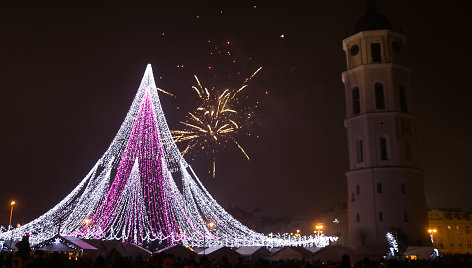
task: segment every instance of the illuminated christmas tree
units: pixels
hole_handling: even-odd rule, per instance
[[[107,150],[77,187],[57,205],[40,217],[27,224],[9,232],[0,233],[0,240],[6,240],[13,236],[17,239],[29,232],[33,244],[49,239],[58,234],[87,238],[120,240],[139,244],[156,240],[165,241],[170,244],[179,243],[189,246],[207,246],[211,245],[234,246],[256,246],[312,245],[324,246],[335,238],[322,236],[289,238],[258,233],[250,229],[228,214],[211,196],[181,154],[174,142],[163,113],[150,65],[148,65],[137,93],[129,111],[116,136]],[[180,179],[182,188],[177,187],[174,179]]]

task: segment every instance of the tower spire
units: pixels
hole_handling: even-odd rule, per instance
[[[377,11],[376,4],[375,0],[366,0],[366,6],[364,14],[358,19],[355,25],[354,33],[357,33],[363,31],[375,30],[388,29],[392,29],[391,24],[387,17],[381,14]]]
[[[366,0],[366,10],[369,11],[373,12],[377,12],[376,3],[376,1],[374,0]]]

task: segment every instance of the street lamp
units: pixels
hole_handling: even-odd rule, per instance
[[[215,228],[215,224],[214,222],[210,222],[209,221],[208,226],[210,230],[210,233],[214,232],[213,231],[214,226]],[[203,255],[205,255],[206,247],[206,234],[203,234],[204,242],[204,246]]]
[[[323,224],[317,224],[315,227],[315,231],[316,229],[315,233],[318,233],[319,236],[321,234],[324,227]]]
[[[210,229],[211,233],[212,232],[214,227],[215,227],[215,223],[214,222],[210,222],[208,225]]]
[[[13,206],[14,206],[16,202],[15,201],[11,201],[10,205],[11,207],[10,217],[8,229],[10,232],[11,224],[12,218]],[[10,249],[14,249],[12,248],[13,234],[13,229],[11,232],[10,248]]]
[[[12,226],[11,225],[12,218],[13,206],[14,206],[16,202],[15,201],[11,201],[10,205],[11,207],[10,217],[8,229],[9,231]]]
[[[428,233],[430,234],[431,240],[431,241],[434,247],[434,242],[433,235],[437,233],[437,229],[428,229]]]

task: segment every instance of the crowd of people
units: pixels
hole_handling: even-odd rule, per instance
[[[13,254],[8,252],[0,252],[0,268],[57,268],[61,267],[72,268],[184,268],[250,268],[254,267],[271,268],[293,268],[297,267],[330,268],[344,268],[348,267],[371,268],[385,267],[385,268],[408,267],[414,268],[419,267],[452,267],[456,268],[468,267],[472,267],[472,255],[447,255],[442,258],[434,260],[422,260],[414,261],[408,260],[392,259],[384,261],[373,261],[366,259],[351,264],[349,257],[346,255],[341,258],[339,262],[325,262],[321,260],[311,262],[307,261],[288,260],[282,261],[255,260],[251,261],[240,258],[237,263],[231,264],[225,256],[220,259],[210,259],[206,256],[202,256],[198,261],[194,259],[183,259],[166,253],[156,254],[146,258],[141,256],[131,257],[123,257],[117,250],[112,250],[105,256],[90,257],[84,254],[76,258],[69,255],[56,252],[52,253],[48,253],[38,250],[28,256],[18,252]]]
[[[139,256],[131,257],[122,256],[117,250],[113,249],[104,256],[93,256],[85,254],[72,254],[55,252],[49,253],[39,250],[32,252],[27,239],[27,238],[16,244],[18,250],[14,253],[5,251],[0,253],[0,268],[58,268],[62,267],[71,268],[232,268],[250,268],[254,267],[269,268],[293,268],[297,267],[330,268],[345,268],[349,267],[370,268],[377,268],[381,267],[388,268],[404,267],[413,268],[428,267],[433,268],[437,267],[472,268],[472,255],[446,255],[440,258],[433,260],[411,260],[394,258],[387,260],[374,261],[365,259],[352,263],[349,256],[345,255],[337,262],[319,260],[315,261],[286,260],[282,261],[272,261],[260,259],[256,260],[245,259],[242,257],[238,259],[237,263],[230,263],[227,257],[224,256],[219,259],[211,259],[205,255],[200,257],[198,260],[194,258],[185,259],[166,253],[155,254],[148,257]]]

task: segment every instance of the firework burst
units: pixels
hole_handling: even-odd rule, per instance
[[[213,178],[215,178],[216,170],[216,153],[228,143],[234,144],[249,161],[250,158],[244,149],[238,142],[236,138],[251,120],[254,116],[254,112],[252,108],[248,106],[238,109],[236,104],[240,104],[239,93],[243,91],[248,85],[247,83],[263,68],[259,67],[250,77],[245,80],[241,87],[237,89],[226,89],[221,93],[215,93],[214,88],[209,90],[201,84],[197,76],[194,75],[197,85],[192,87],[202,104],[194,111],[188,113],[186,120],[180,122],[184,128],[181,130],[172,131],[176,143],[187,142],[187,147],[181,152],[184,155],[192,151],[210,151],[213,157]]]

